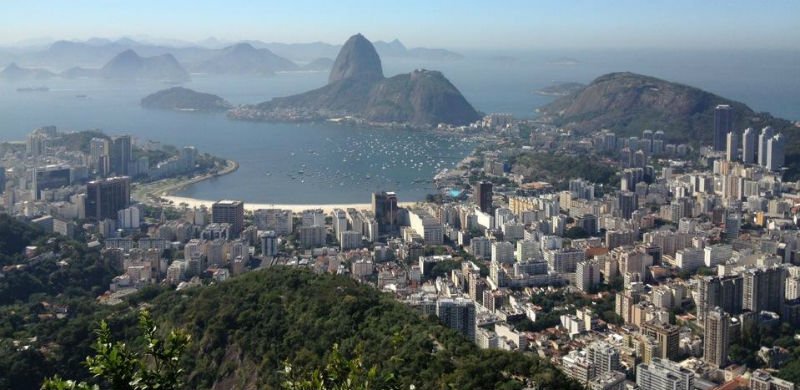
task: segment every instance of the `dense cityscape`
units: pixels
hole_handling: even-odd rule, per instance
[[[658,1],[319,1],[36,1],[6,0],[0,13],[0,390],[447,390],[800,390],[800,76],[800,2],[794,0],[703,2],[684,0]]]
[[[800,324],[800,235],[797,228],[798,183],[781,181],[786,145],[784,136],[770,127],[734,129],[731,106],[719,105],[714,110],[712,145],[669,144],[662,131],[643,130],[640,137],[620,137],[605,129],[581,137],[543,120],[517,120],[506,114],[492,114],[469,126],[439,128],[479,137],[481,145],[454,169],[443,169],[435,178],[436,193],[424,202],[402,202],[402,191],[372,193],[370,208],[296,209],[252,209],[239,200],[218,200],[208,207],[177,204],[152,193],[135,198],[131,193],[171,180],[210,177],[226,170],[226,161],[202,154],[190,146],[177,148],[124,136],[110,137],[98,132],[61,133],[54,126],[33,130],[24,143],[3,143],[1,180],[5,213],[50,232],[99,250],[103,261],[119,272],[96,299],[112,306],[154,284],[176,289],[201,289],[258,270],[287,267],[346,276],[384,292],[425,315],[432,315],[482,348],[523,351],[551,362],[572,379],[591,389],[795,389],[795,384],[777,376],[793,358],[791,350],[799,345],[794,331]],[[523,156],[532,152],[570,155],[603,162],[616,170],[604,183],[591,182],[588,177],[564,177],[558,184],[537,180],[523,169]],[[2,277],[25,272],[28,266],[56,255],[40,247],[27,246],[22,263],[4,266]],[[16,340],[16,348],[37,348],[35,341]],[[69,306],[51,308],[55,316],[69,316]]]

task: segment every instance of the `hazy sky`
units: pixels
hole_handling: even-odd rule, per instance
[[[415,0],[377,1],[344,0],[324,1],[298,0],[236,0],[216,1],[186,0],[0,0],[0,42],[6,44],[35,38],[82,39],[93,37],[146,36],[187,40],[201,40],[212,36],[227,40],[256,39],[267,41],[294,42],[322,41],[339,43],[355,32],[361,32],[373,40],[399,39],[410,46],[461,48],[588,48],[592,47],[707,48],[781,48],[800,49],[800,0],[741,1],[694,0],[542,1]]]

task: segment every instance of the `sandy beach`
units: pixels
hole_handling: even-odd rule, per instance
[[[238,163],[232,160],[228,160],[224,169],[217,173],[202,175],[183,180],[167,179],[141,186],[134,191],[133,198],[139,201],[157,204],[161,202],[171,202],[173,206],[178,207],[184,204],[189,208],[204,206],[210,208],[214,202],[222,199],[208,200],[170,195],[185,187],[211,178],[226,175],[238,169]],[[321,209],[327,214],[336,209],[354,208],[360,210],[371,210],[371,203],[312,204],[288,204],[254,203],[244,202],[245,210],[250,211],[261,209],[279,209],[290,210],[297,213],[307,210],[314,210]],[[415,204],[417,202],[400,202],[398,206],[405,207]]]
[[[250,211],[261,209],[268,209],[272,208],[288,210],[298,213],[307,210],[312,210],[321,209],[324,213],[329,213],[335,209],[341,209],[354,208],[360,210],[371,210],[371,203],[328,204],[275,204],[253,203],[244,202],[245,210]],[[163,196],[162,199],[173,202],[176,207],[182,204],[186,204],[190,208],[203,206],[210,207],[216,200],[205,200],[176,196]],[[417,202],[400,202],[398,206],[405,207],[413,205]]]

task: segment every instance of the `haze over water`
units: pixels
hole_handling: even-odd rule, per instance
[[[0,83],[0,140],[22,140],[33,128],[53,124],[64,130],[100,129],[110,134],[131,134],[141,140],[152,140],[177,146],[194,145],[201,151],[238,161],[242,167],[235,173],[190,187],[179,194],[204,199],[234,198],[256,203],[364,203],[369,201],[369,192],[382,189],[398,191],[402,201],[420,200],[433,189],[425,183],[439,168],[451,166],[465,156],[473,146],[456,138],[444,138],[419,132],[360,129],[330,125],[258,123],[228,120],[223,114],[183,113],[141,109],[138,101],[146,95],[170,86],[152,82],[118,83],[95,80],[54,80]],[[463,52],[465,59],[448,62],[384,59],[384,74],[391,75],[421,67],[442,71],[478,110],[485,112],[507,112],[519,117],[535,117],[534,109],[553,99],[537,95],[533,91],[557,82],[587,82],[607,72],[631,71],[692,85],[747,104],[753,109],[793,120],[800,120],[800,53],[781,51],[716,52],[638,51],[621,51],[557,51],[514,53]],[[323,73],[288,73],[266,78],[216,77],[197,75],[184,87],[220,95],[235,104],[257,102],[304,91],[324,85],[328,75]],[[51,90],[45,93],[17,93],[15,88],[47,85]],[[565,57],[577,60],[577,65],[556,64],[552,62]]]

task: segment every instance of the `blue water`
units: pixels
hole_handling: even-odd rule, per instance
[[[131,134],[141,140],[152,140],[174,145],[195,145],[200,151],[237,160],[242,167],[235,173],[188,188],[180,194],[205,199],[232,198],[261,203],[367,202],[371,191],[380,189],[397,191],[402,201],[420,200],[433,189],[426,182],[438,168],[451,166],[473,147],[456,138],[445,138],[418,132],[394,132],[378,129],[359,129],[329,125],[254,123],[227,120],[223,115],[144,110],[137,104],[141,97],[168,86],[154,82],[116,83],[92,80],[49,80],[44,82],[0,82],[0,140],[20,140],[35,127],[53,124],[64,130],[101,129],[110,134]],[[389,75],[421,68],[441,70],[478,110],[485,112],[508,112],[520,117],[535,117],[534,109],[548,102],[553,98],[536,95],[533,91],[556,82],[574,81],[587,83],[597,76],[614,71],[633,71],[699,87],[788,119],[800,120],[800,52],[756,51],[752,52],[646,51],[547,51],[510,53],[466,52],[464,61],[428,62],[412,60],[384,60],[385,73]],[[257,102],[322,86],[327,80],[326,73],[295,73],[266,78],[204,77],[196,75],[186,87],[217,94],[236,104]],[[16,93],[15,88],[44,85],[52,89],[46,93]],[[562,56],[577,59],[577,65],[560,65],[551,63]],[[89,95],[84,100],[75,96],[80,94]]]

